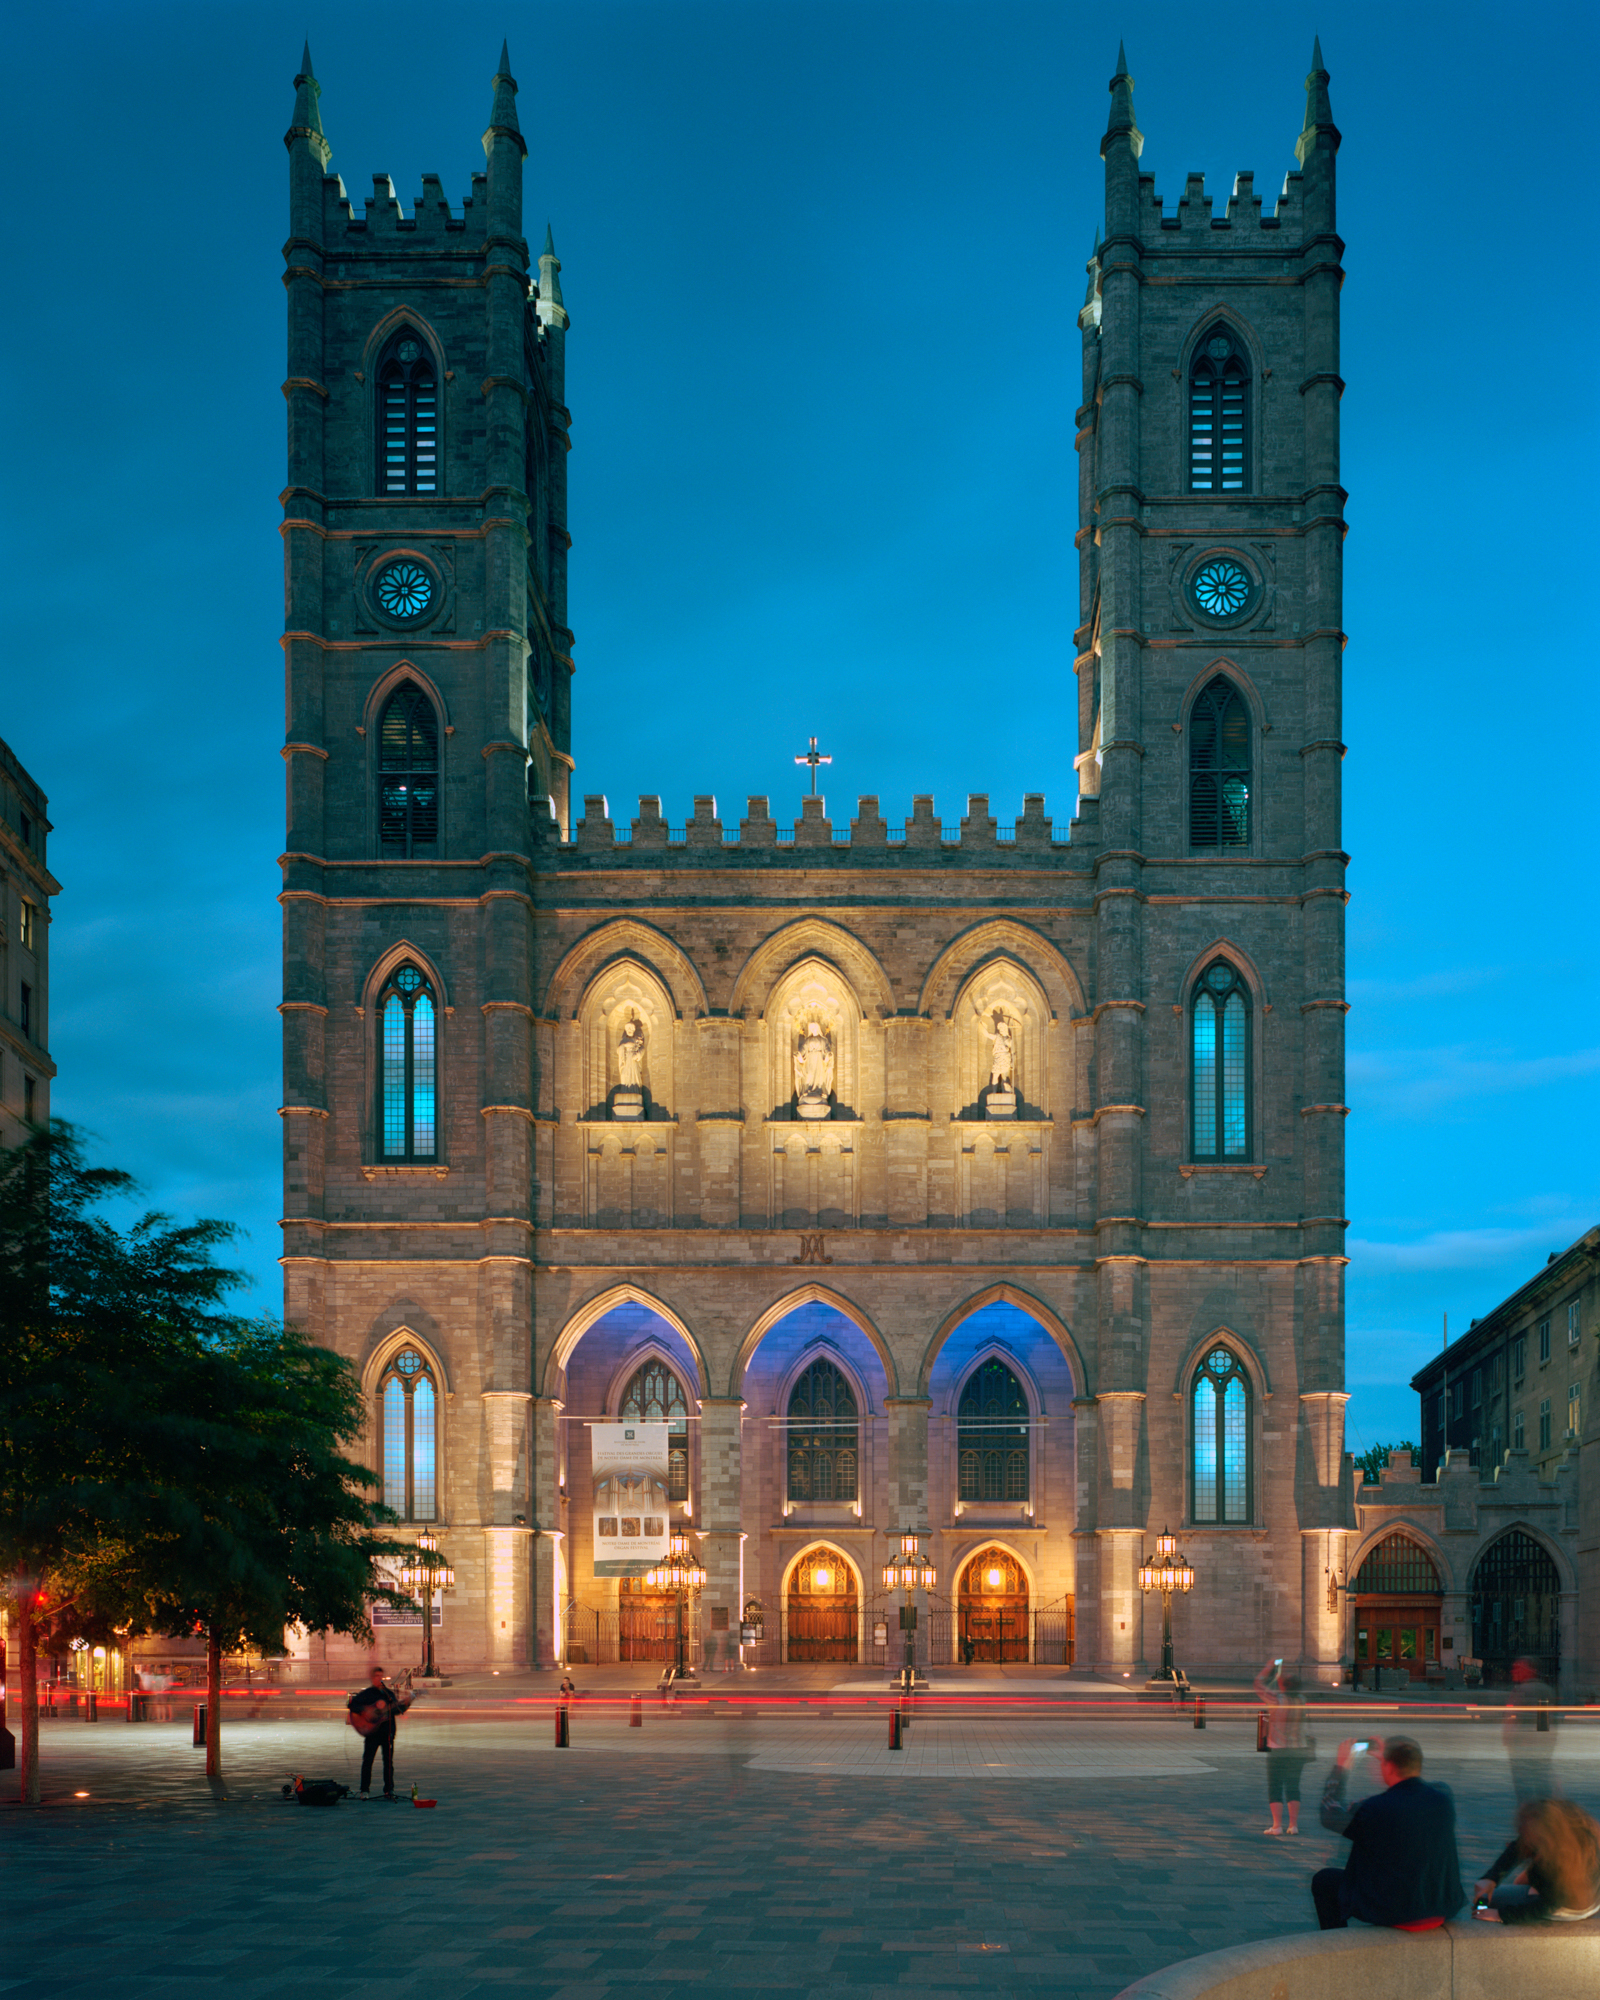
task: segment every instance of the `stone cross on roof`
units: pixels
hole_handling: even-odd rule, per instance
[[[831,764],[831,755],[819,753],[817,746],[817,738],[814,734],[809,740],[809,748],[807,753],[797,756],[793,759],[798,766],[802,764],[810,766],[811,794],[816,796],[817,788],[817,770],[819,765]]]

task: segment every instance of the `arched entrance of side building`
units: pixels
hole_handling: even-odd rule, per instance
[[[823,1545],[806,1551],[791,1568],[786,1595],[786,1658],[789,1663],[857,1663],[860,1655],[860,1600],[854,1568],[839,1551]]]
[[[1443,1587],[1436,1568],[1425,1548],[1397,1531],[1384,1537],[1367,1555],[1357,1573],[1353,1592],[1355,1616],[1354,1655],[1357,1669],[1407,1670],[1413,1680],[1424,1680],[1430,1667],[1439,1667]]]
[[[998,1545],[990,1545],[969,1558],[961,1574],[957,1597],[959,1658],[965,1663],[1027,1663],[1029,1659],[1029,1596],[1027,1579],[1016,1557]]]
[[[1528,1533],[1514,1528],[1496,1538],[1481,1554],[1471,1576],[1469,1595],[1474,1654],[1482,1661],[1485,1684],[1508,1685],[1515,1660],[1532,1659],[1542,1679],[1554,1686],[1560,1673],[1560,1575],[1550,1553]]]

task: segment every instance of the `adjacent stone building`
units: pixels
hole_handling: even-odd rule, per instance
[[[1119,59],[1104,141],[1105,208],[1079,324],[1079,605],[1074,682],[1038,690],[1032,711],[1042,771],[1077,774],[1071,821],[1031,793],[1017,813],[976,795],[952,824],[930,797],[781,816],[763,796],[726,815],[708,795],[676,826],[650,796],[630,814],[573,785],[564,368],[568,323],[553,240],[529,260],[515,83],[501,54],[480,176],[458,208],[431,176],[408,214],[385,175],[355,204],[330,165],[308,51],[290,131],[289,472],[285,496],[288,809],[284,886],[285,1310],[355,1362],[372,1403],[374,1464],[399,1515],[439,1534],[459,1578],[441,1613],[440,1652],[458,1668],[668,1655],[674,1606],[638,1579],[594,1574],[589,1423],[632,1414],[673,1423],[669,1502],[708,1570],[689,1645],[726,1665],[749,1622],[746,1657],[881,1662],[892,1615],[880,1568],[901,1532],[916,1531],[938,1571],[917,1635],[925,1661],[1031,1659],[1137,1676],[1159,1652],[1160,1614],[1136,1584],[1152,1536],[1171,1524],[1200,1577],[1175,1614],[1181,1660],[1238,1673],[1277,1653],[1336,1676],[1351,1501],[1343,1447],[1344,873],[1341,828],[1340,244],[1328,75],[1314,56],[1296,165],[1273,204],[1242,173],[1219,209],[1194,175],[1170,213],[1141,167],[1131,77]]]
[[[55,1067],[48,1049],[49,991],[48,944],[52,897],[61,889],[46,865],[46,843],[50,829],[45,795],[6,743],[0,740],[0,1146],[21,1145],[34,1125],[48,1124]]]

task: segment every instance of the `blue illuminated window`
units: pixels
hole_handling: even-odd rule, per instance
[[[380,1385],[383,1504],[403,1520],[425,1522],[437,1519],[437,1394],[430,1367],[418,1350],[407,1346],[391,1362]]]
[[[958,1456],[959,1498],[965,1502],[1026,1502],[1030,1496],[1029,1477],[1030,1411],[1022,1386],[1013,1372],[995,1357],[979,1366],[964,1385],[958,1407]]]
[[[1234,1353],[1220,1345],[1208,1354],[1196,1376],[1193,1390],[1192,1499],[1195,1523],[1246,1524],[1251,1514],[1250,1391],[1248,1378]]]
[[[1251,1156],[1251,1015],[1248,990],[1235,968],[1223,959],[1209,966],[1197,984],[1192,1003],[1192,1146],[1195,1160],[1245,1160]]]
[[[683,1501],[689,1497],[687,1400],[679,1379],[660,1361],[652,1358],[640,1366],[628,1383],[619,1406],[619,1418],[668,1423],[668,1501]]]
[[[432,1160],[437,1158],[437,1085],[436,1004],[427,980],[413,965],[400,966],[388,982],[379,1003],[379,1098],[380,1156],[385,1160]]]
[[[858,1496],[858,1411],[853,1391],[838,1367],[821,1358],[808,1366],[796,1381],[788,1404],[788,1498],[797,1502],[853,1502]]]

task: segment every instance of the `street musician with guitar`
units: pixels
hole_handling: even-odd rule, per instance
[[[403,1691],[388,1685],[382,1666],[375,1663],[369,1669],[369,1685],[353,1694],[347,1704],[348,1722],[364,1740],[360,1780],[360,1798],[368,1799],[374,1760],[381,1749],[383,1770],[383,1798],[394,1799],[394,1750],[397,1720],[416,1699],[411,1690],[411,1671],[405,1673]]]

